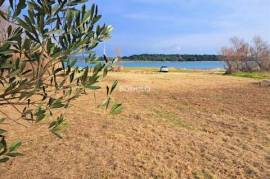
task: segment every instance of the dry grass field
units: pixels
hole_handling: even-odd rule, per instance
[[[124,107],[122,114],[115,116],[109,115],[104,110],[95,108],[105,95],[103,91],[97,94],[97,101],[95,102],[93,93],[89,91],[87,95],[74,102],[71,108],[64,112],[69,122],[69,126],[65,132],[65,139],[58,139],[47,131],[47,125],[40,124],[30,125],[26,128],[17,125],[13,127],[6,124],[5,128],[9,130],[9,139],[22,139],[23,145],[19,151],[23,152],[25,156],[18,158],[0,166],[0,178],[6,179],[23,178],[42,178],[46,179],[71,178],[196,178],[200,179],[223,178],[255,178],[266,179],[270,178],[270,88],[260,87],[254,79],[226,76],[213,72],[174,72],[166,74],[140,70],[132,70],[127,72],[111,73],[107,80],[118,79],[120,84],[115,94],[115,98],[123,103]]]

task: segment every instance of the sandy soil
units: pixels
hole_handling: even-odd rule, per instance
[[[8,126],[10,139],[21,138],[23,145],[20,150],[25,156],[0,165],[0,178],[115,178],[256,178],[265,179],[270,178],[270,88],[264,88],[257,85],[255,80],[244,78],[230,77],[208,72],[188,73],[173,73],[165,74],[137,71],[132,71],[123,73],[111,73],[108,80],[119,79],[120,85],[114,97],[124,104],[124,112],[117,116],[108,115],[105,111],[96,108],[92,92],[74,102],[72,107],[65,111],[66,117],[69,121],[69,126],[62,141],[48,132],[46,124],[31,125],[27,128],[19,126],[14,127]],[[101,92],[97,96],[97,101],[101,101],[105,93]]]

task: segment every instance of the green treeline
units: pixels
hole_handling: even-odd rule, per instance
[[[192,55],[168,54],[170,55],[164,54],[142,54],[140,55],[125,56],[121,58],[124,60],[137,61],[217,61],[221,60],[221,56],[217,55]]]

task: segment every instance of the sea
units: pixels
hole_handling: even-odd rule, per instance
[[[185,69],[205,70],[212,69],[224,69],[225,67],[225,63],[222,61],[122,61],[118,64],[126,68],[159,68],[162,66],[167,66],[168,68]],[[78,62],[77,66],[83,67],[86,65],[82,62]]]

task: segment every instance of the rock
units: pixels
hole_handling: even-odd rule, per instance
[[[264,80],[260,82],[260,86],[265,87],[270,87],[270,80]]]

